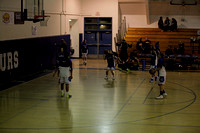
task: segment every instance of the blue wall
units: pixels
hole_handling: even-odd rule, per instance
[[[23,39],[4,41],[0,41],[0,89],[1,91],[1,86],[10,82],[14,80],[22,80],[22,78],[26,78],[28,76],[32,75],[45,69],[51,68],[55,66],[56,60],[56,56],[58,48],[58,45],[61,44],[61,39],[63,39],[67,42],[65,43],[70,44],[70,35],[63,35],[61,36],[55,36],[45,37],[33,38]],[[68,51],[70,47],[71,46],[69,44],[68,46]],[[3,64],[5,60],[6,64]],[[56,43],[57,45],[54,44]]]

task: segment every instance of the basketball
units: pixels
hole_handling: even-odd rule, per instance
[[[155,68],[151,68],[149,71],[150,74],[153,75],[156,73],[156,69]]]

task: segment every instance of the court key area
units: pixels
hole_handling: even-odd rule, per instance
[[[200,133],[200,81],[200,72],[173,72],[167,71],[167,78],[165,88],[168,95],[164,99],[158,100],[154,98],[159,95],[159,90],[158,85],[154,85],[153,83],[149,83],[150,75],[147,71],[131,71],[127,73],[123,71],[115,70],[115,80],[112,80],[110,73],[108,80],[104,80],[105,74],[105,69],[107,64],[105,60],[88,59],[87,65],[82,65],[82,59],[73,59],[73,78],[70,84],[70,92],[72,98],[61,97],[60,87],[59,86],[57,77],[53,77],[53,71],[37,78],[27,81],[22,82],[18,84],[0,92],[0,133],[147,133]]]

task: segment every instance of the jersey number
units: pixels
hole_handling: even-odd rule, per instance
[[[164,82],[164,76],[161,76],[159,79],[160,82]]]

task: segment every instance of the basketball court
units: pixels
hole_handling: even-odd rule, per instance
[[[22,83],[0,92],[0,132],[3,133],[73,133],[131,133],[135,132],[140,133],[146,132],[151,133],[161,132],[164,133],[196,133],[200,132],[200,102],[199,98],[200,76],[199,72],[167,72],[167,81],[165,87],[168,96],[162,100],[156,100],[155,97],[159,95],[159,89],[157,85],[153,86],[149,81],[150,76],[147,71],[132,71],[127,73],[116,70],[115,72],[116,76],[114,82],[109,74],[109,80],[104,80],[105,75],[106,61],[104,60],[100,60],[88,59],[88,63],[87,66],[82,65],[82,59],[73,59],[73,79],[70,85],[70,92],[73,98],[69,99],[60,96],[60,89],[58,83],[58,78],[52,76],[53,72],[49,72],[45,75],[39,77],[28,81],[20,81]]]

